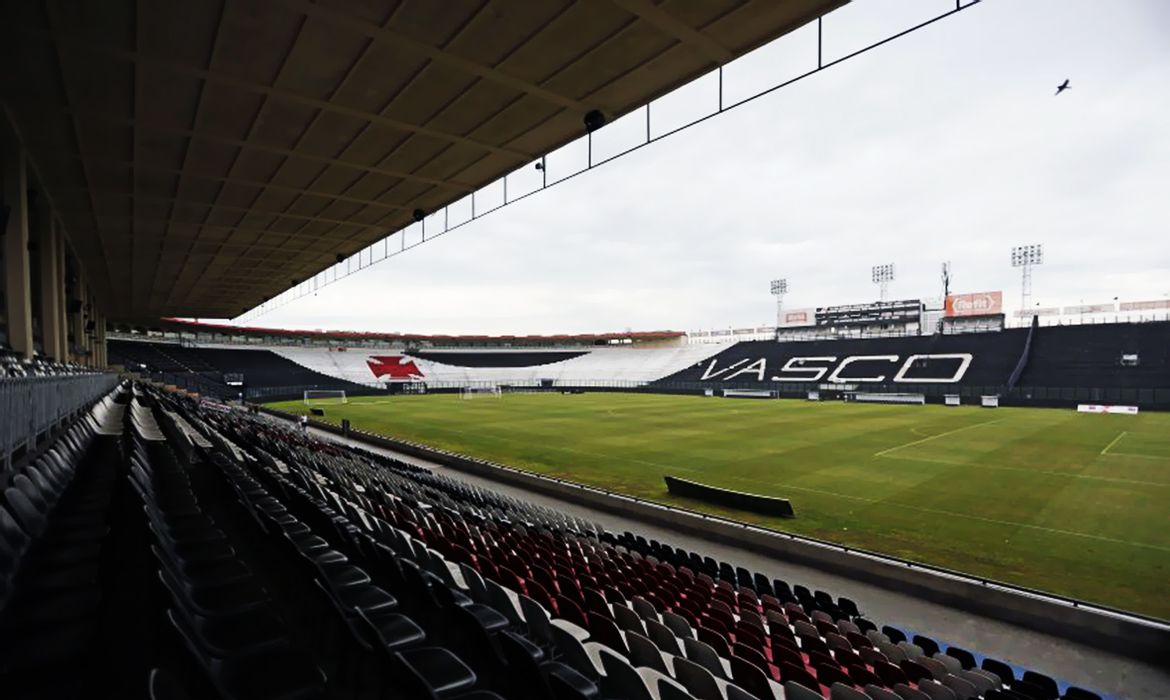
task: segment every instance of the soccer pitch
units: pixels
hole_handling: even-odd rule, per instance
[[[348,404],[325,406],[328,421],[348,418],[355,427],[650,499],[679,505],[1159,617],[1170,618],[1166,583],[1170,578],[1170,414],[1090,415],[1067,409],[1037,409],[875,405],[594,392],[582,395],[518,394],[464,401],[455,394],[351,398]],[[662,478],[666,473],[727,488],[790,498],[798,517],[780,520],[712,507],[668,495]],[[294,413],[307,411],[302,401],[271,405]]]

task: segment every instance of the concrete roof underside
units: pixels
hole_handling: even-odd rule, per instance
[[[409,0],[240,0],[212,1],[122,0],[81,3],[53,1],[7,3],[0,24],[4,47],[3,105],[99,301],[111,320],[138,321],[166,316],[233,317],[334,264],[337,253],[348,255],[411,223],[413,210],[435,211],[584,134],[582,117],[593,108],[614,119],[843,4],[845,0]]]

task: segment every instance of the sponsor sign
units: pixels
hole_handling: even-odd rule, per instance
[[[380,379],[384,377],[389,381],[409,381],[423,378],[424,374],[410,357],[399,355],[394,356],[372,356],[367,359],[367,364],[374,377]]]
[[[1111,313],[1115,311],[1115,306],[1111,303],[1103,304],[1081,305],[1064,307],[1063,312],[1066,315],[1072,315],[1090,313]]]
[[[1017,310],[1014,315],[1017,318],[1030,318],[1033,316],[1039,316],[1043,317],[1048,316],[1059,316],[1062,310],[1058,307],[1041,307],[1028,310]]]
[[[811,308],[802,309],[784,310],[781,315],[780,322],[780,327],[798,327],[815,325],[816,319],[816,310]]]
[[[1134,415],[1138,414],[1139,410],[1138,406],[1118,405],[1079,404],[1077,408],[1078,412],[1086,413],[1107,414],[1115,414]]]
[[[837,327],[842,326],[877,325],[917,323],[921,320],[922,306],[921,300],[903,300],[897,301],[816,308],[816,325]]]
[[[1134,311],[1157,310],[1170,309],[1170,299],[1165,299],[1161,300],[1155,300],[1131,302],[1122,302],[1120,305],[1120,311]]]
[[[949,318],[962,317],[999,315],[1003,313],[1003,300],[1002,291],[986,292],[948,295],[945,300],[945,316]]]

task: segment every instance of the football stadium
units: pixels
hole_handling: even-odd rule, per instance
[[[1096,241],[1079,279],[1106,277],[1116,296],[1054,303],[1032,297],[1032,274],[1045,269],[1044,230],[1009,251],[1014,290],[992,275],[952,290],[951,262],[942,264],[942,290],[897,280],[892,262],[869,270],[879,298],[829,290],[843,265],[832,255],[776,258],[794,279],[817,279],[827,301],[789,308],[789,278],[774,279],[762,306],[775,320],[750,326],[708,316],[706,330],[497,333],[387,331],[404,315],[458,303],[369,291],[375,273],[417,264],[435,238],[460,248],[459,230],[535,217],[551,232],[578,182],[604,183],[634,159],[654,159],[697,129],[718,140],[722,121],[900,44],[916,58],[919,38],[1005,2],[921,2],[916,14],[882,0],[631,0],[434,2],[270,0],[180,3],[143,0],[93,3],[30,2],[5,4],[0,162],[3,295],[0,323],[0,698],[539,700],[1078,700],[1170,697],[1170,301],[1157,282],[1130,285]],[[794,45],[808,61],[795,74],[775,74],[744,92],[735,69],[765,52]],[[461,288],[510,255],[470,265],[430,263],[433,288]],[[671,126],[657,122],[675,96],[698,85],[714,92],[704,109]],[[378,331],[282,322],[313,303],[341,322],[367,311]],[[477,300],[471,315],[508,320],[525,312]],[[582,327],[575,307],[552,307],[568,329]],[[687,205],[634,194],[649,212]],[[647,297],[616,291],[619,306],[643,306]],[[837,33],[851,27],[865,39],[844,49]],[[626,147],[605,139],[620,129],[635,136]],[[1074,77],[1044,98],[1066,100]],[[719,267],[719,285],[744,274]],[[529,206],[561,196],[538,217]],[[668,303],[648,313],[680,319]],[[881,253],[902,255],[896,235]]]

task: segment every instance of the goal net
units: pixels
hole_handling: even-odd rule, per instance
[[[460,389],[460,398],[464,400],[482,398],[502,398],[502,392],[501,387],[497,386],[467,386]]]
[[[305,405],[331,405],[344,404],[348,403],[346,394],[344,390],[304,390],[304,401]]]

